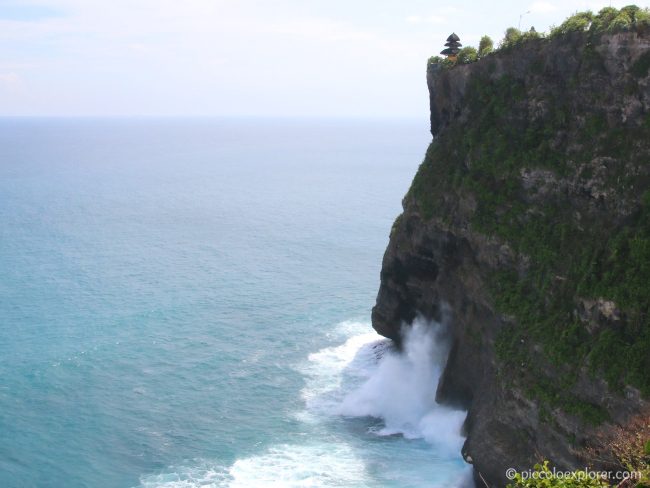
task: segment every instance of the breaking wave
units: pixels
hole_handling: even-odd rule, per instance
[[[397,351],[390,341],[368,331],[369,323],[343,322],[335,329],[333,341],[340,339],[341,343],[310,354],[307,360],[296,367],[305,380],[301,393],[306,408],[294,415],[305,426],[303,442],[275,444],[259,455],[239,459],[229,466],[217,466],[202,462],[190,467],[171,468],[167,474],[146,477],[141,480],[141,486],[146,488],[243,487],[283,488],[288,487],[335,487],[407,486],[452,487],[471,486],[470,468],[463,463],[460,453],[463,441],[461,429],[466,413],[444,407],[435,402],[436,389],[448,352],[443,325],[419,320],[406,330],[403,351]],[[366,447],[362,431],[368,436],[395,440],[379,446]],[[347,428],[351,422],[358,422],[353,429]]]
[[[361,370],[368,376],[361,386],[347,394],[337,410],[339,414],[353,417],[370,416],[382,419],[385,425],[376,432],[380,435],[389,435],[400,434],[409,439],[422,438],[439,448],[444,448],[453,452],[459,452],[464,441],[461,432],[466,413],[439,405],[435,400],[436,390],[448,353],[442,324],[417,321],[405,333],[403,352],[388,351],[380,360]]]

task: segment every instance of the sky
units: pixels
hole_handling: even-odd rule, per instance
[[[0,0],[0,116],[208,116],[317,117],[427,117],[428,105],[425,76],[427,57],[439,53],[448,34],[456,31],[464,45],[477,45],[481,35],[488,34],[497,42],[509,26],[545,31],[578,10],[595,10],[610,5],[610,1],[582,0],[493,1],[381,0]],[[612,1],[617,8],[630,3]]]

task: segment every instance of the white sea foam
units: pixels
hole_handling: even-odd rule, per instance
[[[167,472],[162,474],[146,476],[142,478],[140,488],[194,488],[198,487],[207,488],[227,486],[231,477],[226,469],[216,466],[211,463],[197,460],[196,465],[172,467],[168,468]]]
[[[343,443],[322,443],[302,445],[281,445],[270,449],[266,454],[236,461],[229,471],[233,481],[228,485],[232,488],[247,488],[252,487],[275,488],[298,487],[326,487],[330,486],[349,487],[365,485],[364,481],[367,477],[363,462],[356,457],[354,451],[347,445]]]
[[[341,415],[353,417],[368,416],[380,418],[384,421],[384,427],[376,431],[380,435],[402,434],[407,438],[423,438],[437,447],[455,452],[459,452],[463,442],[461,428],[465,418],[465,412],[443,407],[435,402],[435,395],[440,376],[448,353],[448,347],[444,340],[444,327],[436,323],[429,323],[419,320],[405,331],[404,350],[400,353],[390,350],[378,361],[373,364],[367,365],[362,370],[367,376],[366,381],[358,388],[348,393],[338,407],[337,412]]]
[[[369,486],[364,482],[367,478],[363,462],[356,457],[354,452],[346,443],[326,443],[299,445],[280,445],[270,448],[265,454],[239,459],[227,469],[200,463],[196,466],[185,466],[171,469],[166,474],[150,476],[141,480],[141,488],[218,488],[222,487],[235,488],[294,488],[310,487],[314,488],[327,487],[364,487]]]
[[[343,344],[325,348],[309,355],[307,362],[299,367],[300,372],[305,376],[306,381],[301,393],[306,405],[306,411],[298,414],[299,419],[307,421],[314,421],[316,417],[321,417],[336,414],[339,406],[344,397],[353,387],[358,386],[358,380],[355,386],[354,378],[365,378],[369,373],[368,368],[373,368],[376,361],[375,351],[379,351],[387,348],[390,343],[373,332],[368,332],[369,324],[354,322],[342,322],[337,328],[337,332],[343,332],[348,336]]]
[[[408,439],[421,438],[432,444],[441,469],[456,472],[456,481],[442,475],[444,483],[430,485],[450,487],[471,486],[470,470],[459,467],[459,454],[463,439],[460,433],[465,414],[439,405],[435,402],[435,393],[448,350],[444,340],[443,328],[440,324],[418,321],[405,332],[404,351],[397,352],[391,342],[370,331],[368,323],[348,322],[340,323],[332,335],[335,339],[340,336],[344,342],[310,354],[307,361],[297,367],[305,378],[305,385],[301,392],[306,407],[296,418],[311,424],[323,424],[316,427],[321,432],[327,432],[325,423],[331,419],[355,417],[374,417],[384,422],[371,433],[383,436],[398,434]],[[258,455],[240,459],[227,467],[212,467],[208,465],[177,469],[168,474],[149,477],[142,480],[142,486],[168,488],[221,487],[239,488],[248,487],[273,488],[343,486],[350,487],[378,486],[366,463],[366,459],[342,438],[310,438],[303,444],[278,444]],[[390,479],[397,482],[400,475],[394,472]]]

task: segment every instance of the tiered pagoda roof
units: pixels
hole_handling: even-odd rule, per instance
[[[458,36],[453,32],[447,39],[445,45],[447,48],[443,50],[440,54],[448,56],[456,56],[460,52],[460,48],[462,45]]]

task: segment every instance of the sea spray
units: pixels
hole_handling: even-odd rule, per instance
[[[336,411],[341,415],[351,417],[371,416],[382,419],[385,425],[376,431],[378,435],[402,434],[407,438],[423,438],[440,449],[459,452],[463,442],[461,431],[466,412],[449,409],[436,403],[435,395],[440,376],[448,354],[448,348],[444,325],[419,319],[410,327],[404,329],[404,351],[388,350],[379,361],[374,370],[368,370],[368,377],[361,386],[347,394]]]
[[[339,323],[334,333],[345,341],[341,344],[325,348],[310,354],[306,363],[301,364],[298,368],[305,377],[305,385],[301,392],[301,396],[305,402],[306,410],[298,415],[302,421],[317,416],[321,418],[337,414],[341,402],[346,395],[359,386],[360,382],[366,379],[376,367],[377,353],[390,346],[390,341],[382,338],[372,331],[368,332],[370,324],[359,322],[348,321]]]
[[[204,463],[170,468],[164,473],[141,478],[141,488],[193,488],[197,487],[234,488],[257,486],[272,488],[315,487],[344,487],[348,488],[393,487],[462,488],[473,487],[470,467],[464,463],[460,455],[462,440],[460,430],[465,413],[448,409],[435,403],[436,386],[448,352],[443,325],[419,320],[406,330],[403,351],[398,351],[391,341],[369,331],[370,323],[348,321],[340,323],[332,332],[331,340],[334,344],[312,353],[296,367],[306,380],[301,392],[305,408],[294,416],[304,427],[304,434],[285,442],[272,443],[259,453],[239,458],[229,465]]]

